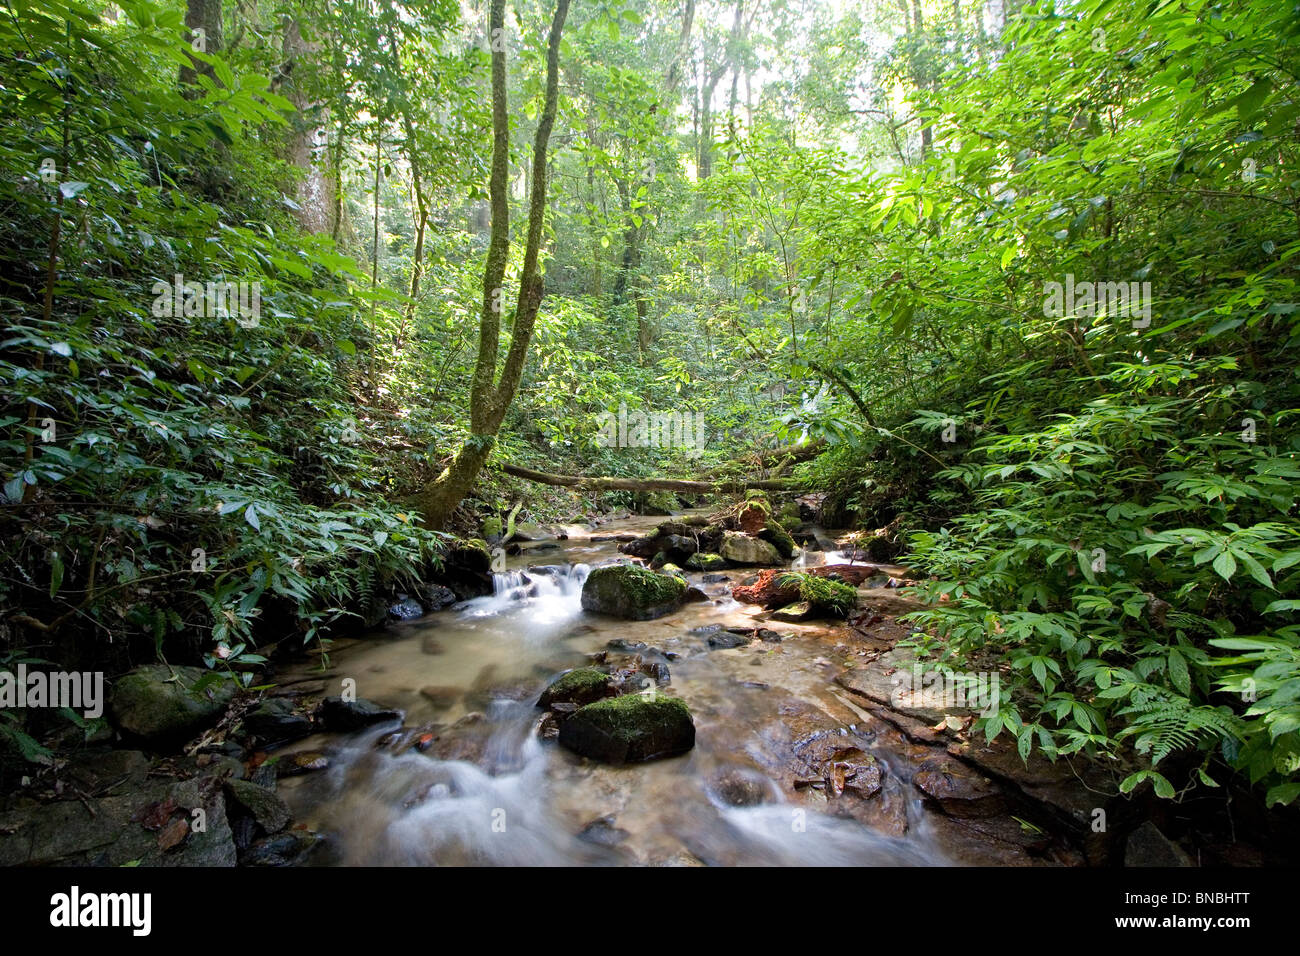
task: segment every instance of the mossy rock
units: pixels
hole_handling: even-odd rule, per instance
[[[712,553],[696,553],[685,560],[686,567],[694,570],[710,572],[724,570],[728,567],[728,563],[720,554]]]
[[[181,743],[218,719],[235,696],[236,686],[218,674],[196,667],[157,664],[139,667],[119,679],[113,689],[110,706],[114,722],[124,732],[157,744],[174,744]]]
[[[503,531],[503,524],[500,518],[495,516],[490,516],[482,520],[481,531],[484,539],[488,541],[495,539],[500,539]]]
[[[846,617],[856,606],[857,592],[854,587],[842,581],[811,574],[792,574],[798,581],[798,591],[800,602],[809,605],[807,616],[820,615],[842,618]]]
[[[537,702],[538,707],[549,708],[556,703],[574,703],[580,705],[589,704],[609,696],[614,693],[609,675],[594,668],[586,667],[569,671],[555,680],[545,689]]]
[[[776,521],[770,521],[767,525],[757,536],[773,545],[783,558],[790,559],[794,553],[796,545],[789,532]]]
[[[584,610],[633,620],[647,620],[659,617],[676,610],[683,602],[688,585],[683,578],[632,565],[620,564],[597,568],[591,572],[583,586],[581,602]]]
[[[724,534],[719,551],[720,555],[731,564],[749,566],[774,566],[783,564],[780,553],[774,545],[767,541],[742,533],[729,531]]]
[[[695,728],[688,708],[682,700],[661,695],[649,698],[636,693],[622,697],[605,699],[580,708],[560,726],[559,743],[576,754],[603,762],[616,764],[638,762],[679,755],[693,748],[695,741]]]
[[[788,530],[792,530],[802,524],[802,520],[798,504],[794,502],[788,502],[781,506],[776,516],[777,522],[784,528]]]

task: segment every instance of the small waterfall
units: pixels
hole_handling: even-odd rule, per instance
[[[580,600],[581,589],[591,569],[585,564],[532,565],[526,569],[509,570],[493,574],[493,595],[467,602],[463,612],[471,617],[482,617],[519,612],[526,609],[530,623],[543,624],[564,620],[581,613]]]

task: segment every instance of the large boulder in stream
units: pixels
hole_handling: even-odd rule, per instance
[[[583,586],[581,601],[584,610],[633,620],[648,620],[662,616],[678,609],[685,600],[688,585],[684,579],[673,575],[657,573],[647,568],[620,564],[597,568],[590,573]]]
[[[123,732],[151,743],[164,746],[182,743],[207,726],[215,723],[235,696],[236,686],[219,674],[196,667],[157,664],[138,667],[118,680],[113,690],[110,705],[113,720]]]
[[[741,532],[727,531],[723,536],[719,551],[722,558],[735,565],[763,566],[780,565],[784,563],[780,553],[774,545],[766,541]]]
[[[576,754],[606,763],[618,764],[645,761],[682,754],[693,748],[695,741],[695,728],[688,708],[682,700],[657,694],[652,697],[633,694],[626,696],[606,699],[581,707],[560,725],[558,743]]]

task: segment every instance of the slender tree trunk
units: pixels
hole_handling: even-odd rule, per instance
[[[470,435],[443,472],[421,491],[418,502],[426,527],[441,529],[470,490],[488,458],[505,415],[512,402],[520,380],[544,291],[544,280],[538,268],[546,205],[548,143],[555,119],[558,95],[559,44],[570,0],[557,0],[548,39],[544,104],[535,135],[525,250],[511,341],[498,379],[497,364],[503,303],[503,282],[509,250],[509,220],[507,197],[509,154],[509,126],[506,96],[506,63],[504,49],[492,49],[493,152],[489,189],[492,212],[492,225],[484,273],[478,356],[471,390]],[[504,0],[491,0],[488,38],[504,35]]]

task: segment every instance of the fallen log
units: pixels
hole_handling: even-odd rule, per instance
[[[526,480],[554,486],[574,488],[581,491],[604,491],[621,490],[642,492],[647,491],[672,491],[692,493],[728,493],[749,490],[794,491],[803,490],[804,484],[794,479],[772,479],[753,481],[724,480],[706,481],[653,478],[644,479],[630,478],[570,476],[546,473],[510,464],[501,464],[504,473]]]

